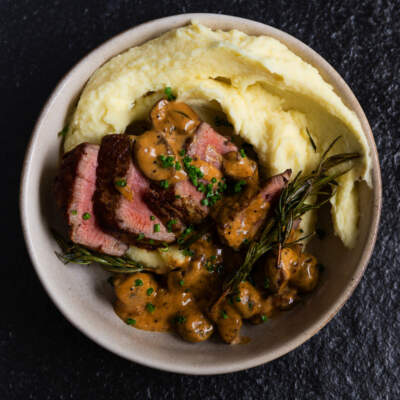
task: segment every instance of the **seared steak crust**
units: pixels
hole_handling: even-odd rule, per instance
[[[145,239],[153,240],[157,243],[162,242],[170,243],[175,240],[175,235],[169,232],[157,216],[158,212],[152,212],[144,200],[144,195],[149,189],[150,184],[132,162],[131,147],[131,140],[128,135],[118,134],[104,136],[101,145],[98,160],[96,191],[94,197],[94,207],[96,215],[99,219],[102,226],[124,242],[144,245],[149,242],[142,241],[144,235]],[[121,180],[125,182],[124,192],[128,195],[124,195],[116,188],[116,182]],[[159,230],[155,230],[155,225],[159,225]]]
[[[287,169],[284,173],[271,177],[260,190],[257,186],[249,185],[244,192],[226,199],[219,209],[217,214],[213,215],[217,223],[217,229],[221,240],[232,248],[237,249],[242,245],[243,241],[251,241],[256,235],[259,229],[267,217],[272,205],[279,198],[280,194],[288,182],[292,171]]]
[[[96,216],[99,218],[101,225],[113,230],[118,231],[119,227],[115,217],[115,211],[119,204],[121,198],[121,194],[115,187],[114,181],[117,176],[122,179],[126,176],[131,158],[130,141],[128,135],[116,134],[104,136],[102,140],[98,158],[96,189],[94,196],[94,208]]]
[[[201,205],[200,202],[204,195],[198,191],[190,182],[185,180],[177,183],[167,190],[162,190],[154,187],[145,193],[145,199],[151,209],[157,214],[166,226],[172,219],[176,222],[169,227],[175,232],[180,232],[184,229],[186,225],[195,224],[199,224],[208,214],[208,207]]]
[[[122,243],[112,236],[102,231],[98,225],[96,218],[93,212],[93,204],[92,199],[95,189],[97,158],[99,146],[86,143],[82,143],[73,150],[64,155],[62,161],[55,183],[55,194],[58,205],[62,208],[65,213],[69,228],[69,235],[72,241],[111,255],[123,255],[127,249],[126,244]]]

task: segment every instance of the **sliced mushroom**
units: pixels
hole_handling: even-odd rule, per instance
[[[150,179],[157,181],[167,180],[173,177],[175,174],[174,162],[171,166],[167,167],[161,161],[160,157],[170,157],[174,158],[174,154],[170,146],[162,133],[152,130],[146,132],[142,135],[137,137],[134,146],[134,156],[138,166],[144,175]]]
[[[162,99],[154,106],[151,112],[151,119],[155,130],[161,131],[168,137],[168,136],[176,133],[191,134],[195,131],[200,124],[200,120],[196,113],[185,103],[177,102],[170,102],[166,99]]]

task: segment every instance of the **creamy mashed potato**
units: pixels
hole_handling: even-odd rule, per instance
[[[287,168],[308,173],[315,167],[323,151],[339,134],[343,136],[335,148],[335,152],[359,152],[362,156],[351,171],[340,178],[337,193],[332,199],[332,215],[335,231],[347,247],[354,246],[357,235],[357,225],[359,210],[356,180],[364,180],[370,185],[370,159],[369,150],[359,121],[354,112],[347,108],[329,84],[324,81],[317,70],[290,51],[285,45],[270,37],[259,37],[249,36],[239,31],[214,31],[204,26],[195,23],[170,32],[113,58],[95,72],[83,91],[69,126],[65,141],[65,151],[69,150],[82,142],[98,143],[105,134],[123,132],[132,121],[146,118],[152,106],[162,95],[165,87],[170,86],[180,101],[225,113],[238,135],[253,145],[259,156],[262,165],[268,174],[280,173]],[[310,230],[315,219],[310,215],[303,220],[303,229]],[[312,147],[306,129],[313,137],[317,150]]]
[[[182,254],[184,253],[177,246],[170,246],[167,252],[162,249],[150,250],[134,246],[130,246],[127,252],[127,256],[147,266],[156,268],[156,273],[164,273],[168,272],[174,268],[181,267],[188,263],[189,257]]]

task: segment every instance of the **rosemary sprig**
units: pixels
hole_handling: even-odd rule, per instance
[[[294,221],[312,209],[317,209],[327,202],[334,193],[334,189],[330,192],[327,190],[333,185],[337,185],[336,178],[349,171],[351,168],[327,176],[327,172],[332,168],[338,165],[360,157],[359,153],[345,153],[337,154],[327,158],[329,152],[340,138],[339,136],[330,144],[323,154],[317,169],[309,175],[303,177],[300,171],[295,177],[283,190],[276,205],[275,212],[268,220],[259,238],[251,243],[242,265],[235,273],[232,278],[225,282],[224,287],[224,295],[226,295],[234,290],[241,281],[245,280],[251,271],[253,266],[258,259],[267,252],[273,249],[278,249],[278,263],[279,261],[280,251],[283,247],[292,245],[299,242],[300,239],[294,242],[287,243]],[[318,199],[322,195],[326,197],[322,200],[317,200],[314,204],[306,203],[306,200],[311,196]]]
[[[59,233],[53,231],[54,236],[63,253],[55,252],[57,256],[64,264],[73,263],[84,265],[95,263],[100,264],[106,271],[121,273],[131,273],[155,269],[144,265],[125,256],[120,257],[103,254],[81,245],[76,244],[70,241],[65,240]]]

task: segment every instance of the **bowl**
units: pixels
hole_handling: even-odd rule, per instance
[[[22,224],[29,254],[40,280],[51,298],[68,320],[99,345],[125,358],[150,367],[186,374],[215,374],[233,372],[266,363],[296,348],[318,332],[340,309],[352,293],[363,274],[373,250],[377,232],[381,206],[381,181],[378,157],[373,135],[363,110],[352,92],[336,71],[319,55],[297,39],[275,28],[253,21],[231,16],[212,14],[184,14],[155,20],[135,27],[111,39],[93,51],[72,68],[57,86],[44,107],[36,124],[28,147],[23,169],[20,198]],[[361,211],[360,234],[355,248],[350,251],[345,249],[332,234],[315,249],[316,255],[326,264],[327,268],[317,289],[298,306],[263,325],[249,327],[244,333],[251,337],[251,342],[245,345],[230,346],[216,340],[195,344],[186,343],[174,334],[155,333],[133,329],[120,321],[111,307],[112,290],[106,282],[108,274],[96,266],[63,265],[54,254],[57,246],[48,227],[60,218],[55,209],[51,188],[59,160],[60,140],[56,135],[64,126],[66,115],[92,73],[107,60],[133,46],[139,45],[170,30],[188,24],[193,18],[208,27],[228,30],[234,28],[253,35],[269,35],[284,43],[295,53],[317,68],[326,81],[330,83],[346,104],[358,115],[371,151],[372,161],[372,190],[361,184],[360,191]]]

